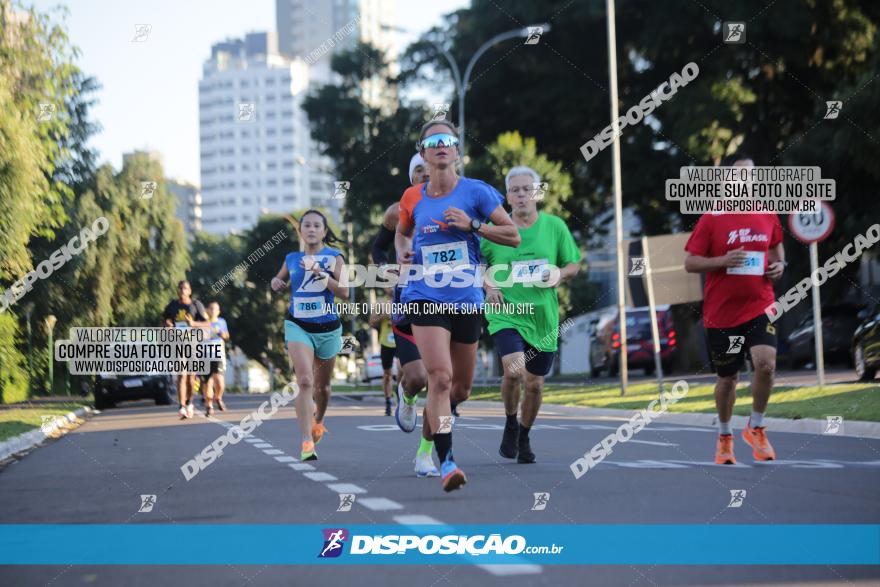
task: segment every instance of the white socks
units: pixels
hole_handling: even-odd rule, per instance
[[[763,419],[765,414],[753,411],[752,410],[748,426],[753,428],[764,427]],[[731,422],[722,422],[718,421],[719,434],[723,435],[732,434]]]
[[[753,411],[752,410],[750,418],[749,426],[753,428],[763,427],[763,418],[765,414]]]

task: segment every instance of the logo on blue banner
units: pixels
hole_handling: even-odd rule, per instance
[[[319,558],[331,558],[338,557],[342,554],[345,541],[348,539],[349,534],[348,530],[342,528],[334,529],[328,529],[324,528],[323,533],[324,539],[323,544],[323,548],[318,557]]]

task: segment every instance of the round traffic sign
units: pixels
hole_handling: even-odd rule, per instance
[[[803,243],[809,244],[815,242],[820,242],[829,236],[835,225],[835,217],[832,209],[830,205],[823,201],[819,213],[797,213],[789,216],[789,227],[794,236]]]

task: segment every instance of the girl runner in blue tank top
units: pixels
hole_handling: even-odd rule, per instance
[[[315,210],[309,210],[300,217],[298,231],[302,250],[288,254],[283,265],[270,284],[276,293],[286,288],[288,277],[291,292],[289,309],[284,323],[287,350],[294,367],[299,393],[295,401],[298,422],[302,439],[301,460],[317,460],[315,446],[325,433],[324,418],[331,392],[330,382],[337,354],[342,346],[342,327],[334,306],[335,298],[348,299],[347,274],[342,252],[327,245],[340,241],[329,227],[323,214]]]
[[[434,442],[441,465],[441,483],[445,492],[457,489],[466,482],[466,476],[455,464],[452,454],[452,421],[450,400],[460,403],[469,397],[475,368],[477,343],[482,329],[482,315],[476,311],[483,303],[483,290],[475,278],[465,288],[436,277],[452,269],[473,276],[480,262],[480,238],[486,238],[499,244],[517,247],[521,236],[502,206],[503,198],[499,192],[484,182],[460,177],[455,169],[458,158],[458,132],[449,121],[435,120],[424,125],[420,134],[420,153],[428,166],[429,182],[408,188],[401,200],[395,245],[402,278],[409,264],[420,270],[416,278],[405,282],[402,295],[418,349],[428,374],[427,418],[434,434]],[[438,311],[438,303],[445,308]]]

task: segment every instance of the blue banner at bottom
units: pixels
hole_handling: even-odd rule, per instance
[[[94,565],[193,565],[192,550],[184,545],[224,544],[223,549],[200,549],[199,564],[321,565],[334,564],[406,564],[679,565],[880,565],[880,525],[427,525],[348,525],[344,526],[290,525],[13,525],[0,525],[0,564],[41,565],[89,564]]]

